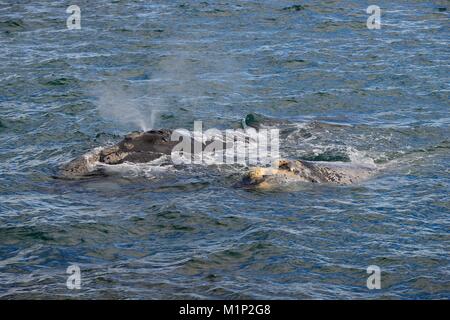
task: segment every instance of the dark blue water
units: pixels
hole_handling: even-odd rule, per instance
[[[357,298],[450,298],[449,244],[450,210],[449,20],[448,1],[301,1],[76,1],[81,9],[81,30],[66,30],[66,5],[60,1],[0,1],[0,299],[118,298],[123,299],[190,298],[338,299]],[[194,120],[202,120],[205,128],[234,128],[248,112],[298,125],[283,138],[282,153],[284,157],[370,162],[380,167],[380,173],[366,182],[350,186],[303,185],[270,192],[252,191],[232,188],[246,168],[236,167],[212,168],[202,167],[184,171],[160,171],[151,166],[143,168],[126,167],[113,176],[71,181],[52,178],[60,165],[95,147],[115,143],[128,131],[155,128],[191,128]],[[382,8],[382,29],[368,31],[366,7],[374,3]],[[66,268],[74,263],[80,266],[82,278],[81,290],[68,290]],[[368,265],[380,266],[382,290],[369,290],[366,286]]]

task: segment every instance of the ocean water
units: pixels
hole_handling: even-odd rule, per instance
[[[81,30],[66,29],[66,4],[58,1],[0,1],[0,299],[244,299],[450,299],[450,216],[449,1],[190,1],[75,1],[81,9]],[[76,180],[55,179],[59,166],[96,147],[115,143],[129,131],[156,128],[192,128],[194,120],[203,121],[204,128],[235,128],[248,113],[292,124],[282,139],[281,152],[285,158],[372,163],[380,168],[379,173],[368,181],[348,186],[304,184],[267,191],[245,190],[233,187],[247,169],[240,166],[209,167],[196,165],[182,170],[166,170],[156,165],[119,167],[111,176]],[[372,3],[381,7],[381,30],[368,30],[366,7]],[[68,266],[79,265],[81,272],[81,290],[69,290],[66,285]],[[369,290],[366,285],[368,265],[381,267],[381,289]]]

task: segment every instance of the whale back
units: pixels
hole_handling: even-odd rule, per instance
[[[171,141],[171,137],[172,131],[168,130],[152,130],[147,132],[137,133],[132,133],[126,136],[118,145],[121,152],[154,152],[166,154],[170,154],[172,149],[179,141]]]

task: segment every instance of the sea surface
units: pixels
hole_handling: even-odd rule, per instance
[[[428,299],[450,299],[450,104],[449,1],[212,1],[72,1],[81,8],[81,29],[66,29],[68,1],[0,1],[0,299]],[[283,158],[371,163],[380,169],[377,175],[364,182],[346,187],[307,183],[270,190],[250,190],[233,187],[248,168],[241,166],[191,166],[182,171],[153,165],[139,166],[125,165],[109,176],[70,180],[56,178],[59,167],[93,148],[117,143],[129,131],[157,128],[193,128],[193,121],[203,121],[203,128],[237,128],[248,113],[272,123],[290,123],[280,143]],[[381,8],[381,29],[368,30],[366,8],[373,3]],[[373,264],[381,269],[381,289],[367,289],[367,268]],[[67,268],[73,264],[81,269],[81,289],[69,290]]]

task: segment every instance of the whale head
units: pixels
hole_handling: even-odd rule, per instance
[[[295,180],[297,181],[302,179],[302,175],[299,175],[300,169],[300,165],[288,160],[279,160],[274,163],[272,167],[258,167],[252,168],[246,173],[242,179],[236,186],[236,187],[252,189],[269,189],[276,186],[289,181]]]
[[[118,145],[119,149],[123,152],[156,152],[166,154],[170,154],[171,150],[177,143],[177,141],[171,141],[171,130],[151,130],[144,132],[133,132],[127,135]]]

